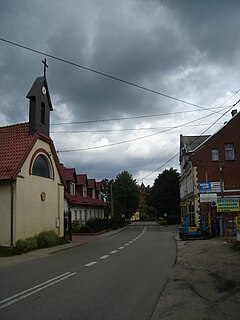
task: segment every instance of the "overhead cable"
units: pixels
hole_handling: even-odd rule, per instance
[[[129,81],[97,70],[89,67],[84,66],[74,62],[61,58],[33,48],[14,42],[1,37],[0,36],[0,41],[4,42],[9,44],[35,53],[40,54],[55,60],[74,66],[99,75],[119,82],[135,87],[139,89],[147,91],[164,97],[169,99],[189,105],[194,106],[201,109],[208,110],[210,110],[208,108],[195,104],[179,98],[174,97],[170,95],[154,90],[143,86]]]

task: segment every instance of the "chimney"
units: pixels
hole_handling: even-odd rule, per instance
[[[231,114],[233,118],[237,113],[237,109],[235,109],[231,111]]]

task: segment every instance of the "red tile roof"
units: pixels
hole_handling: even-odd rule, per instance
[[[32,135],[28,134],[29,127],[29,123],[21,123],[23,124],[18,124],[4,127],[0,127],[0,180],[14,179],[18,173],[23,163],[24,157],[30,150],[32,146],[36,139],[36,134]]]
[[[60,165],[61,170],[64,180],[66,181],[77,182],[77,180],[76,173],[74,168],[67,168],[63,166],[65,165],[61,164]]]
[[[95,189],[96,187],[96,183],[95,179],[88,179],[88,187],[92,189]]]
[[[77,176],[78,184],[83,185],[89,186],[88,185],[88,183],[87,174],[77,174]]]
[[[29,135],[29,123],[23,123],[2,127],[0,127],[0,180],[7,180],[16,179],[17,176],[22,166],[33,146],[37,139],[43,140],[49,144],[61,179],[63,184],[65,183],[59,168],[59,161],[51,138],[46,136],[39,132]]]
[[[100,182],[96,182],[96,188],[99,192],[100,191],[102,190],[102,183]]]
[[[83,197],[83,193],[82,186],[85,185],[91,189],[96,189],[97,192],[99,190],[96,188],[96,183],[95,179],[87,179],[87,174],[77,174],[77,182],[75,191],[75,195],[71,195],[70,192],[69,188],[65,189],[64,195],[67,200],[69,204],[77,206],[81,205],[90,206],[96,206],[105,207],[106,203],[101,199],[101,200],[97,198],[93,199],[90,195],[87,195],[87,197]],[[74,170],[76,169],[69,169],[65,167],[61,164],[61,170],[66,181],[74,182],[74,179],[72,175],[72,170],[76,171]]]

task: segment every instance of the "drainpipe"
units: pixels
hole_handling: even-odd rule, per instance
[[[14,199],[14,193],[13,180],[10,180],[11,192],[11,210],[10,225],[10,244],[12,248],[13,246],[13,215]]]

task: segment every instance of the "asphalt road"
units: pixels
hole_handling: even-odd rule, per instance
[[[52,254],[43,258],[11,266],[0,270],[0,320],[25,319],[33,320],[40,319],[68,319],[89,320],[94,319],[115,320],[122,319],[150,320],[159,300],[159,298],[175,260],[176,254],[175,241],[171,233],[165,228],[150,224],[134,225],[115,235],[98,239],[85,245]]]

